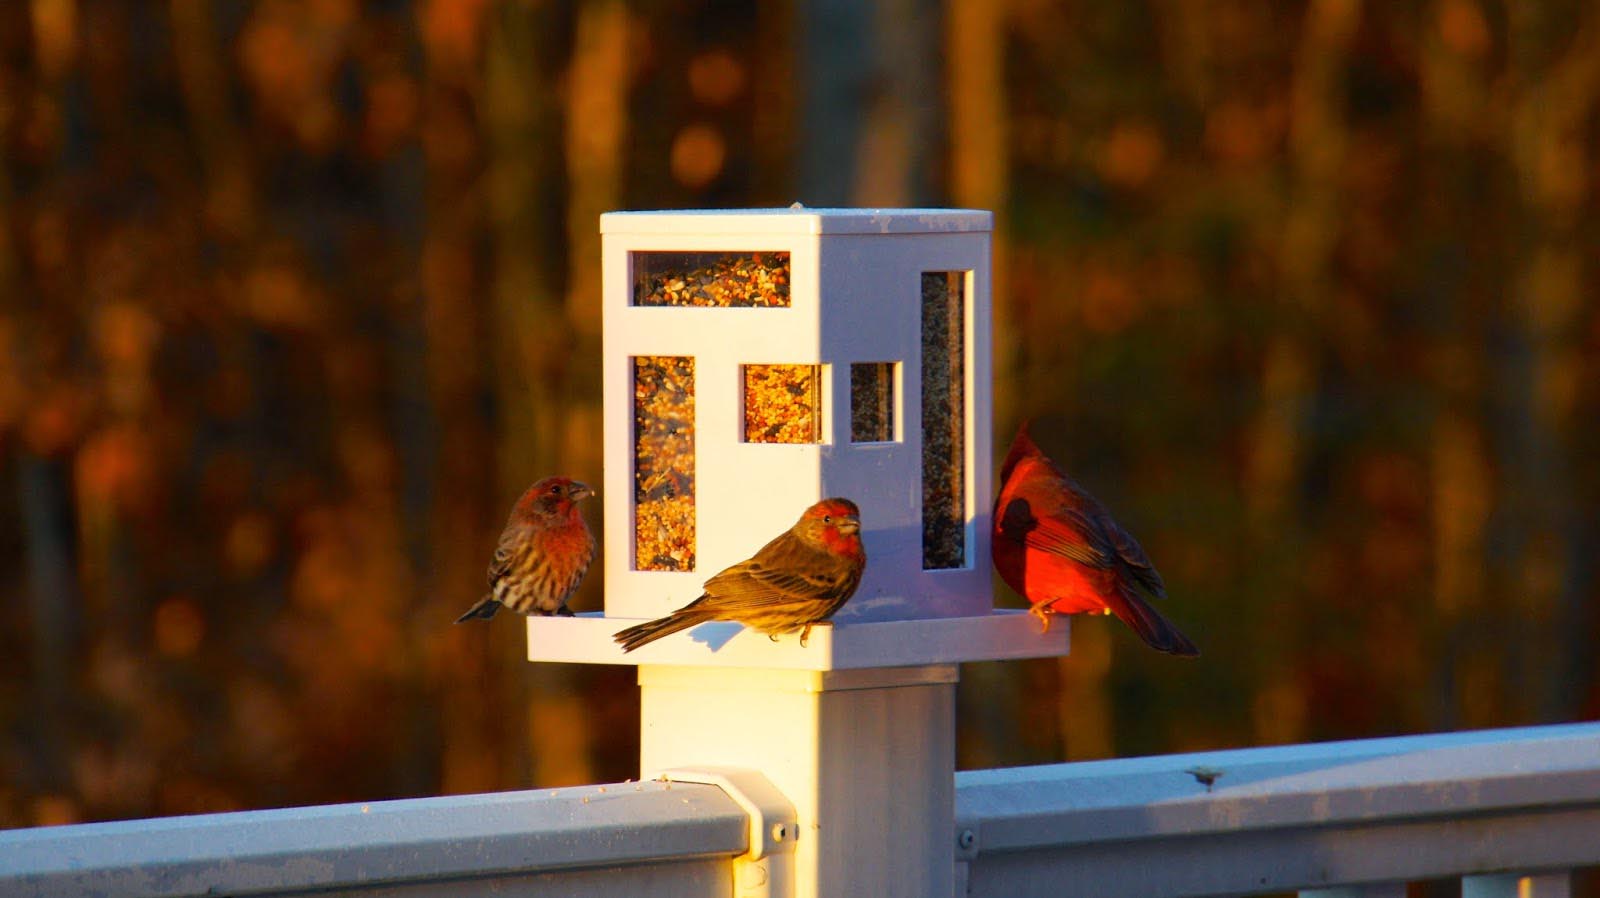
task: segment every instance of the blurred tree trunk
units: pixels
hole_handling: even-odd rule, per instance
[[[1507,149],[1521,203],[1513,238],[1521,270],[1512,274],[1497,370],[1496,432],[1507,486],[1496,535],[1498,576],[1512,594],[1500,617],[1511,622],[1510,689],[1528,703],[1523,713],[1536,720],[1569,719],[1593,674],[1591,593],[1595,566],[1581,554],[1592,545],[1592,521],[1578,502],[1571,448],[1577,435],[1582,332],[1593,262],[1593,238],[1584,226],[1583,211],[1593,200],[1594,116],[1600,88],[1600,17],[1590,4],[1508,6],[1511,79],[1518,89],[1511,107]]]
[[[38,722],[31,760],[45,789],[71,790],[70,753],[74,684],[83,659],[81,603],[76,574],[71,469],[69,460],[46,458],[25,450],[17,462],[19,509],[27,561],[28,602],[33,652],[31,671],[34,707],[33,719]]]
[[[628,113],[632,74],[629,52],[633,20],[623,0],[583,0],[577,6],[570,66],[566,74],[565,135],[568,198],[566,322],[571,348],[556,388],[564,406],[560,421],[551,423],[557,468],[598,487],[602,476],[601,337],[602,278],[599,215],[621,207],[629,129]],[[638,754],[624,750],[628,740],[595,738],[617,728],[590,724],[604,710],[585,706],[590,695],[635,697],[636,672],[630,668],[541,665],[534,673],[538,699],[531,708],[530,728],[536,741],[538,783],[584,783],[613,774],[619,768],[634,776]],[[601,610],[604,599],[603,559],[597,558],[573,604],[581,610]],[[602,502],[594,500],[583,509],[598,539],[603,539]],[[615,750],[624,757],[603,756]]]
[[[930,202],[938,193],[932,178],[941,128],[937,116],[940,85],[934,75],[943,33],[938,0],[799,0],[800,82],[803,86],[799,134],[800,200],[809,205],[899,206]]]
[[[501,400],[500,481],[505,506],[534,478],[561,471],[593,478],[599,472],[569,469],[568,438],[584,420],[582,408],[569,400],[574,360],[579,344],[566,286],[569,220],[568,165],[560,148],[571,145],[557,89],[570,58],[568,10],[560,4],[519,3],[499,5],[492,10],[486,66],[484,126],[489,138],[488,190],[494,263],[493,297],[498,381]],[[498,649],[507,662],[499,673],[524,685],[527,715],[519,741],[532,783],[543,787],[591,781],[588,718],[579,699],[574,671],[566,667],[527,664],[524,631],[517,629]],[[596,24],[606,13],[590,7],[581,14],[592,51],[609,54],[622,26]],[[591,57],[572,72],[597,73],[616,64]],[[584,202],[604,204],[607,195],[589,179]],[[597,178],[614,171],[601,165]],[[597,88],[587,83],[572,90]],[[610,113],[620,122],[620,109]]]
[[[1007,31],[1006,4],[981,0],[950,0],[945,11],[945,36],[949,195],[953,206],[993,210],[997,226],[992,238],[992,277],[995,458],[1002,458],[1018,417],[1041,409],[1017,407],[1017,397],[1007,388],[1019,382],[1018,347],[1022,338],[1004,281],[1008,247],[1003,238],[1010,170],[1005,74]],[[1016,709],[1050,708],[1047,723],[1053,758],[1082,756],[1075,751],[1110,749],[1110,721],[1102,665],[1083,663],[1077,646],[1070,658],[1056,659],[1054,677],[1029,667],[1023,675],[1005,665],[974,665],[962,681],[961,694],[965,708],[985,707],[985,712],[963,714],[982,728],[981,739],[989,748],[1006,745],[1019,725]],[[1013,701],[995,701],[1003,693],[1019,693]],[[1000,755],[997,763],[1018,763],[1021,759]],[[998,707],[1012,713],[995,713]]]
[[[1495,302],[1492,285],[1500,281],[1500,255],[1483,246],[1487,238],[1478,224],[1497,194],[1484,198],[1474,185],[1491,181],[1495,170],[1484,150],[1484,131],[1473,125],[1489,116],[1488,29],[1479,12],[1454,0],[1440,0],[1425,20],[1420,53],[1421,165],[1424,192],[1433,199],[1419,208],[1421,231],[1416,252],[1424,273],[1419,298],[1427,308],[1429,371],[1440,402],[1430,433],[1433,578],[1433,679],[1427,715],[1432,728],[1444,730],[1491,725],[1495,698],[1491,684],[1494,630],[1479,625],[1487,609],[1487,529],[1494,500],[1494,474],[1484,430],[1482,398],[1487,381],[1482,359],[1487,311]]]
[[[1305,11],[1291,85],[1287,202],[1278,261],[1284,301],[1263,356],[1260,384],[1260,407],[1249,442],[1253,452],[1244,472],[1243,490],[1250,517],[1250,561],[1246,568],[1280,580],[1281,588],[1294,588],[1289,570],[1273,559],[1296,540],[1297,522],[1304,520],[1299,504],[1305,463],[1307,426],[1316,392],[1320,350],[1319,328],[1328,308],[1333,259],[1344,208],[1340,185],[1349,142],[1345,118],[1345,73],[1363,10],[1359,0],[1314,0]],[[1304,702],[1290,693],[1287,670],[1271,670],[1294,662],[1291,658],[1276,659],[1268,655],[1261,658],[1267,675],[1255,709],[1257,739],[1268,743],[1302,739],[1297,723],[1305,717],[1290,706]]]
[[[798,53],[797,80],[801,91],[798,136],[799,201],[812,206],[846,205],[851,201],[856,180],[857,151],[864,128],[866,94],[871,80],[871,43],[872,4],[855,0],[796,0]]]
[[[179,80],[207,189],[206,209],[213,232],[239,238],[255,219],[254,182],[247,144],[241,137],[229,96],[230,78],[213,10],[216,0],[171,0],[169,13]]]
[[[42,46],[28,4],[12,3],[0,8],[0,52],[4,53],[8,114],[0,115],[0,290],[10,334],[11,375],[28,401],[9,423],[24,562],[30,649],[31,725],[26,729],[28,772],[36,779],[26,791],[68,793],[74,790],[71,768],[77,680],[84,663],[84,612],[77,557],[73,468],[68,448],[45,436],[52,418],[72,414],[62,403],[63,392],[43,389],[56,378],[52,363],[60,364],[49,303],[36,277],[28,246],[36,212],[18,190],[42,191],[64,163],[46,156],[53,142],[67,139],[39,117],[42,108],[63,114],[67,59],[57,39],[54,52]],[[71,316],[68,308],[55,308],[54,315]]]
[[[800,97],[806,89],[798,83],[799,37],[796,31],[799,15],[796,7],[810,0],[771,0],[756,5],[754,46],[760,48],[751,67],[752,112],[751,117],[751,148],[754,165],[751,199],[753,203],[786,206],[800,198],[798,194],[797,160],[805,155],[798,143]]]
[[[1009,181],[1009,156],[1004,62],[1006,43],[1005,4],[983,0],[950,0],[945,34],[949,148],[949,191],[952,203],[959,207],[993,210],[997,219],[993,240],[993,269],[995,418],[998,425],[1016,420],[1015,399],[1003,388],[1013,383],[1015,349],[1019,334],[1015,331],[1003,280],[1006,246],[1002,238]]]
[[[491,281],[481,239],[490,222],[489,193],[483,186],[489,151],[482,143],[477,93],[487,30],[482,10],[425,2],[415,7],[422,48],[420,143],[424,154],[420,186],[403,156],[393,182],[399,190],[423,188],[422,233],[417,236],[416,277],[403,282],[421,284],[420,296],[398,298],[414,307],[397,338],[422,348],[427,365],[419,371],[400,362],[395,371],[402,400],[401,425],[410,488],[427,497],[426,545],[431,548],[424,580],[428,597],[417,629],[436,633],[485,592],[487,562],[509,501],[499,496],[491,466],[495,445],[485,410],[489,373],[479,353],[493,332],[486,292]],[[503,711],[518,705],[516,670],[502,669],[503,643],[518,627],[496,619],[491,626],[462,626],[449,634],[437,708],[442,734],[442,785],[445,792],[489,791],[520,780],[521,732]],[[495,655],[487,655],[485,636],[497,646]]]
[[[468,732],[451,716],[456,704],[438,697],[472,688],[461,677],[472,668],[451,664],[440,671],[426,662],[452,612],[472,600],[464,556],[483,530],[471,513],[482,510],[485,485],[470,468],[471,462],[451,453],[488,451],[481,422],[463,418],[461,404],[471,398],[471,373],[463,371],[458,356],[473,325],[472,267],[459,262],[464,233],[473,223],[455,203],[473,170],[472,145],[454,155],[427,151],[430,131],[451,127],[443,112],[453,98],[449,60],[439,58],[438,46],[425,39],[414,43],[415,28],[427,32],[426,9],[404,0],[387,11],[409,39],[370,62],[368,90],[402,82],[418,98],[417,135],[382,150],[373,164],[378,169],[383,228],[393,241],[385,261],[390,267],[385,354],[389,355],[390,433],[399,471],[396,495],[388,498],[398,539],[409,562],[409,593],[401,604],[411,618],[403,628],[406,656],[400,676],[405,717],[394,728],[406,744],[390,756],[391,779],[413,795],[450,782],[450,748],[458,738],[484,738],[478,731]],[[334,397],[353,401],[342,419],[376,397]],[[348,334],[331,352],[342,353],[357,339]],[[456,412],[447,422],[440,411]]]
[[[568,268],[567,317],[581,340],[595,342],[574,353],[578,360],[598,359],[601,326],[600,305],[601,286],[599,216],[620,207],[623,170],[623,150],[627,137],[627,105],[631,75],[628,53],[630,17],[624,0],[586,0],[578,5],[571,64],[566,77],[565,157],[570,198],[567,219]],[[585,445],[584,465],[598,471],[600,454],[597,446]],[[586,403],[593,406],[595,395]]]
[[[621,208],[629,128],[627,114],[631,83],[629,48],[633,23],[624,0],[583,0],[576,10],[575,42],[566,79],[565,157],[569,199],[565,240],[567,251],[566,325],[570,330],[571,347],[559,384],[566,406],[557,430],[556,457],[562,470],[573,472],[598,487],[602,464],[600,386],[602,277],[599,215]],[[594,566],[577,603],[586,609],[601,606],[603,581],[599,564]],[[599,502],[587,508],[598,538],[601,526]]]
[[[877,0],[871,25],[875,32],[871,48],[873,68],[860,143],[856,150],[856,178],[850,199],[858,206],[931,206],[946,196],[949,188],[934,180],[943,158],[944,134],[945,89],[938,63],[944,45],[943,4],[937,0]]]

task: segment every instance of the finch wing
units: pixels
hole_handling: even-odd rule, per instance
[[[812,601],[822,602],[837,599],[849,576],[841,578],[840,572],[827,570],[806,571],[771,567],[757,559],[750,559],[721,572],[706,583],[704,589],[706,596],[699,604],[712,607],[724,606],[755,607],[789,604]]]
[[[519,554],[519,549],[525,549],[529,543],[522,528],[508,527],[501,534],[489,566],[487,574],[488,582],[495,583],[504,577],[515,567]]]

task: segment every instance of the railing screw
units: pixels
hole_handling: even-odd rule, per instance
[[[772,838],[774,842],[783,842],[787,835],[787,828],[783,823],[773,824],[772,831]]]
[[[972,829],[963,829],[958,836],[958,846],[963,850],[968,850],[972,849],[976,842],[976,836]]]

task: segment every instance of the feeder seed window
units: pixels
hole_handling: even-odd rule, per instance
[[[634,374],[635,506],[634,568],[645,571],[689,571],[695,568],[695,489],[694,358],[681,356],[638,356],[633,359]]]
[[[682,252],[636,251],[631,254],[633,283],[632,304],[638,306],[723,307],[790,307],[790,256],[788,252]]]
[[[959,568],[965,566],[965,441],[964,353],[966,271],[921,273],[921,389],[922,431],[923,566],[926,570]]]
[[[744,387],[744,438],[746,442],[767,443],[820,443],[821,425],[820,418],[821,366],[797,364],[750,364],[742,366]]]
[[[892,442],[895,438],[896,364],[889,362],[851,363],[851,442]]]

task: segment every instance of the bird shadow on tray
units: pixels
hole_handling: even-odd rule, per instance
[[[698,625],[690,631],[689,636],[693,641],[704,644],[714,652],[719,650],[736,635],[744,629],[742,624],[725,621],[713,621]]]

